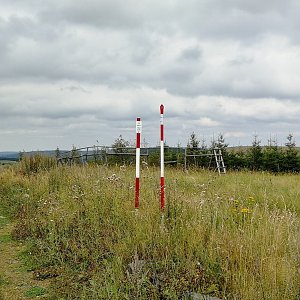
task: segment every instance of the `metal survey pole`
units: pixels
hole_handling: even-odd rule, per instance
[[[165,205],[164,192],[165,187],[164,180],[164,105],[161,104],[160,107],[160,204],[161,210],[163,210]]]
[[[135,195],[135,207],[136,209],[139,207],[139,203],[140,185],[140,149],[141,139],[142,123],[141,118],[138,117],[136,120],[136,176]]]

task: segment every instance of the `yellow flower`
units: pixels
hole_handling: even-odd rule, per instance
[[[250,210],[247,208],[243,208],[239,211],[242,213],[250,213]]]

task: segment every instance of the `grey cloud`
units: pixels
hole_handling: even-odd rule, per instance
[[[210,67],[204,65],[207,60],[215,57],[197,45],[186,47],[172,60],[165,62],[161,60],[160,50],[166,37],[163,24],[176,20],[177,28],[186,34],[212,39],[216,37],[242,40],[258,34],[262,34],[281,26],[282,16],[280,3],[276,2],[270,12],[264,10],[265,3],[261,6],[256,2],[248,6],[239,1],[231,1],[226,6],[214,1],[208,3],[189,1],[184,6],[178,2],[172,6],[148,1],[145,6],[130,0],[125,7],[120,1],[90,1],[83,6],[72,1],[63,1],[58,5],[45,5],[39,10],[54,15],[45,24],[38,13],[34,18],[10,16],[3,30],[10,40],[6,44],[11,45],[11,49],[2,50],[8,53],[3,62],[0,74],[2,79],[6,78],[58,80],[67,79],[104,84],[117,88],[124,88],[128,86],[142,86],[147,85],[157,88],[165,87],[171,93],[188,96],[221,94],[248,97],[276,96],[277,92],[281,98],[296,96],[293,93],[278,91],[278,86],[266,87],[264,83],[256,82],[251,67],[243,82],[252,83],[248,87],[236,81],[233,72],[240,80],[241,70],[227,70],[221,65],[214,72],[224,74],[223,78],[213,78],[207,73]],[[123,27],[116,37],[113,37],[117,28],[113,26],[105,18],[103,22],[107,25],[105,31],[96,19],[101,19],[102,15]],[[240,57],[231,58],[231,67],[243,64],[254,65],[255,61],[249,54],[247,60],[241,61]],[[83,25],[95,23],[95,31],[89,32]],[[154,39],[150,24],[156,24],[160,29],[156,33]],[[127,32],[126,25],[132,20],[138,23]],[[60,18],[65,22],[70,22],[74,25],[56,24],[56,18]],[[255,16],[256,8],[262,8]],[[134,17],[138,14],[142,15],[141,19]],[[172,41],[172,35],[167,37]],[[33,2],[27,2],[29,6]],[[143,15],[147,12],[149,16]]]
[[[228,65],[231,66],[238,66],[250,64],[254,63],[254,59],[250,57],[244,56],[237,56],[237,57],[233,59],[228,61]]]
[[[146,134],[155,142],[156,132],[149,124],[154,123],[160,101],[166,102],[170,133],[178,129],[183,136],[198,126],[206,132],[227,130],[230,137],[262,127],[265,131],[280,128],[296,127],[297,116],[300,90],[299,37],[298,31],[300,24],[299,12],[300,4],[297,0],[279,1],[240,0],[182,1],[152,1],[90,0],[85,2],[65,0],[59,2],[31,0],[4,1],[0,14],[0,104],[1,126],[8,132],[12,129],[17,130],[14,121],[23,130],[28,129],[29,136],[40,135],[55,136],[59,128],[64,128],[62,135],[68,134],[69,144],[75,135],[70,134],[75,127],[85,142],[100,131],[106,141],[121,131],[130,132],[132,121],[141,111],[145,122]],[[266,109],[261,103],[271,99],[270,108]],[[215,98],[227,99],[219,103]]]
[[[202,55],[202,51],[200,50],[198,46],[194,47],[188,48],[184,50],[183,50],[179,58],[179,61],[189,61],[193,62],[198,60],[200,59]]]
[[[47,22],[63,22],[61,23],[69,22],[75,24],[77,24],[108,28],[117,28],[121,29],[128,28],[134,28],[138,26],[142,20],[141,17],[134,8],[138,5],[135,1],[130,1],[126,6],[122,0],[104,1],[89,0],[84,3],[71,1],[61,1],[60,4],[53,7],[49,7],[39,13],[41,19]]]
[[[234,7],[240,10],[255,14],[260,13],[266,13],[272,11],[283,13],[294,7],[297,7],[298,3],[298,1],[294,0],[289,0],[285,2],[284,2],[280,0],[268,0],[261,2],[263,1],[257,0],[250,1],[236,0],[229,0],[225,2],[221,2],[220,5],[225,9],[229,7]]]
[[[80,91],[84,93],[90,93],[90,91],[80,86],[76,86],[72,85],[71,86],[61,87],[61,91],[67,90],[71,92],[78,91]]]
[[[15,47],[19,39],[27,39],[38,42],[50,42],[54,40],[58,37],[60,33],[58,29],[54,26],[49,26],[46,24],[42,24],[38,21],[34,20],[34,17],[12,15],[6,20],[0,17],[0,29],[1,37],[7,39],[7,44],[10,48]]]
[[[284,2],[279,0],[273,1],[244,1],[240,0],[224,1],[215,0],[207,2],[201,1],[188,1],[187,7],[185,11],[188,18],[183,19],[182,26],[186,29],[186,33],[192,33],[197,36],[212,38],[220,38],[237,39],[241,42],[255,41],[257,38],[261,39],[267,34],[276,34],[280,33],[287,34],[294,28],[296,28],[299,21],[297,17],[293,15],[295,11],[299,10],[299,1],[291,0]]]
[[[187,67],[183,66],[181,67],[174,67],[162,74],[162,79],[166,80],[164,81],[169,81],[173,83],[182,84],[182,83],[185,84],[192,80],[195,74],[195,72]]]
[[[173,35],[178,30],[182,31],[187,35],[192,35],[213,38],[214,34],[216,38],[221,37],[247,39],[256,35],[260,36],[265,33],[291,30],[299,22],[297,17],[292,14],[299,9],[299,3],[294,0],[288,0],[287,2],[277,1],[238,1],[234,0],[230,1],[220,1],[216,0],[208,1],[199,1],[191,0],[183,2],[179,1],[166,2],[164,1],[126,1],[126,5],[123,0],[100,1],[90,0],[83,3],[67,0],[63,0],[58,3],[43,1],[43,4],[34,2],[27,2],[30,8],[35,3],[36,10],[35,14],[43,24],[47,23],[52,25],[65,24],[70,23],[71,25],[82,26],[86,25],[98,28],[111,28],[120,30],[133,29],[140,29],[159,32],[163,34],[170,33],[170,28],[173,28]]]

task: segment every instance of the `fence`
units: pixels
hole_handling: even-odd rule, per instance
[[[57,153],[57,164],[66,164],[71,165],[75,163],[79,163],[83,164],[89,162],[100,162],[108,164],[109,162],[109,157],[113,156],[118,157],[120,162],[124,162],[128,161],[127,157],[133,157],[135,160],[135,148],[129,147],[116,147],[100,146],[91,146],[80,148],[75,148],[70,151],[65,151]],[[145,157],[149,157],[148,149],[141,149],[141,156]]]
[[[60,164],[70,165],[75,164],[84,164],[90,162],[96,162],[106,164],[118,163],[123,164],[134,164],[136,153],[136,148],[130,147],[118,147],[118,148],[106,146],[88,146],[90,147],[79,148],[68,151],[60,152],[57,156],[57,163]],[[215,154],[213,149],[190,148],[180,147],[172,147],[164,146],[164,153],[165,158],[164,165],[173,165],[181,167],[186,170],[191,166],[220,170],[218,167],[218,159],[220,154]],[[154,165],[159,165],[160,161],[160,146],[156,147],[140,148],[141,157],[149,164]]]

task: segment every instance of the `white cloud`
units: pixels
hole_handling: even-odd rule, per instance
[[[213,120],[212,119],[207,117],[204,117],[200,119],[196,122],[197,124],[198,125],[208,127],[214,127],[220,125],[220,122]]]
[[[237,138],[246,137],[247,135],[247,133],[240,131],[227,131],[229,132],[225,132],[224,135],[225,138],[232,138],[230,137]]]

